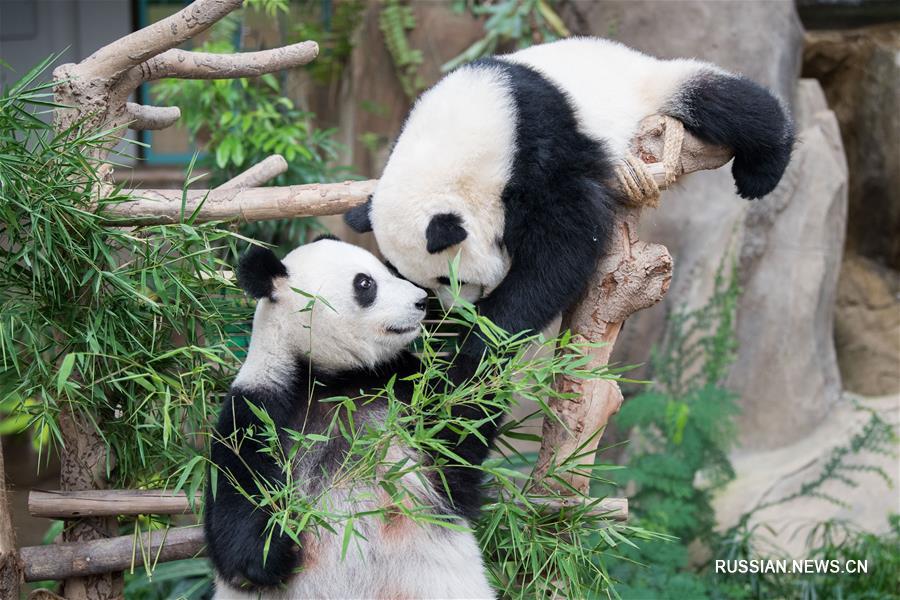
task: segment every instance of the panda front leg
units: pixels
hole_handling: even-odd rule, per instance
[[[504,235],[504,241],[511,258],[511,266],[506,276],[490,295],[476,303],[480,313],[511,334],[525,331],[540,332],[555,318],[573,305],[580,297],[608,246],[616,218],[616,193],[609,185],[587,177],[557,178],[550,187],[528,190],[530,211],[518,213],[514,207],[508,209]],[[471,334],[461,352],[480,356],[484,346]]]
[[[747,78],[731,74],[709,65],[688,61],[681,60],[663,63],[667,69],[687,69],[689,73],[680,83],[661,109],[662,113],[680,120],[690,132],[707,142],[728,147],[735,153],[732,171],[738,193],[746,199],[760,198],[771,192],[779,182],[789,162],[794,143],[794,129],[792,120],[783,105],[770,91]]]
[[[268,528],[270,513],[246,496],[259,494],[259,484],[275,489],[285,484],[285,476],[275,458],[263,451],[263,442],[247,434],[252,430],[260,431],[262,424],[247,406],[247,401],[265,409],[277,427],[286,426],[290,408],[289,399],[257,391],[232,390],[230,397],[223,407],[211,446],[211,460],[217,473],[215,478],[209,477],[206,493],[204,524],[208,553],[221,579],[236,589],[280,586],[302,562],[302,551],[286,533]]]

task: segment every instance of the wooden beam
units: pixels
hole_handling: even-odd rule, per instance
[[[202,528],[197,526],[159,530],[137,536],[128,535],[105,539],[61,544],[24,547],[19,551],[24,565],[25,582],[48,580],[58,580],[99,575],[112,572],[128,570],[145,564],[145,559],[152,564],[203,556],[205,545]]]
[[[193,511],[184,492],[170,492],[162,490],[105,490],[83,491],[58,491],[32,490],[29,495],[28,505],[30,514],[35,517],[54,518],[70,518],[82,516],[106,516],[155,514],[160,515],[187,514]],[[606,517],[612,520],[624,521],[628,519],[628,500],[624,498],[604,498],[592,509],[591,514]],[[540,505],[545,512],[558,511],[580,503],[580,501],[558,501],[551,498],[535,497],[528,500],[531,505]],[[195,498],[195,506],[202,500],[199,493]]]
[[[160,490],[87,490],[83,491],[33,490],[29,493],[28,505],[31,516],[58,519],[67,519],[86,516],[113,516],[126,515],[130,516],[150,514],[166,515],[191,513],[192,509],[185,493]],[[198,493],[194,502],[200,501],[201,497]]]

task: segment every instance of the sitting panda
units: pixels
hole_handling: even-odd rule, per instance
[[[378,516],[361,517],[354,526],[365,538],[355,537],[342,559],[342,523],[335,523],[335,534],[317,526],[302,531],[300,546],[276,528],[264,562],[268,513],[237,491],[236,486],[256,494],[256,479],[283,486],[286,480],[276,460],[262,451],[262,441],[243,435],[261,424],[247,403],[265,410],[277,428],[326,435],[329,441],[299,453],[292,463],[293,479],[306,497],[322,498],[331,514],[351,514],[383,508],[390,498],[375,485],[333,486],[329,479],[349,449],[346,439],[332,428],[335,404],[319,402],[332,397],[354,397],[382,389],[394,375],[396,397],[404,401],[411,399],[413,383],[401,379],[419,371],[420,361],[405,349],[417,336],[425,312],[426,292],[393,274],[367,251],[328,237],[297,248],[280,261],[270,250],[253,246],[239,262],[238,283],[249,295],[258,299],[248,352],[223,406],[211,446],[211,459],[217,473],[206,490],[204,525],[208,552],[217,573],[216,598],[493,598],[476,540],[471,531],[417,524],[399,512],[385,520]],[[405,487],[426,507],[462,525],[469,522],[480,506],[478,469],[451,466],[440,482],[404,475]],[[383,418],[387,401],[382,398],[359,404],[352,416],[356,429]],[[469,436],[451,449],[471,462],[483,462],[488,447]],[[390,448],[396,459],[427,460],[404,448]],[[322,298],[309,309],[310,298],[294,290],[301,290]],[[488,425],[483,432],[489,440],[496,428]]]
[[[509,55],[479,60],[453,71],[420,97],[408,117],[370,201],[346,213],[345,220],[357,232],[373,231],[382,255],[405,277],[419,286],[435,289],[442,300],[448,300],[448,263],[459,253],[460,296],[478,303],[479,312],[511,333],[540,330],[577,300],[605,251],[620,198],[611,184],[613,163],[623,158],[642,118],[661,113],[681,120],[689,131],[704,141],[730,147],[735,156],[732,171],[739,195],[756,199],[769,193],[779,181],[789,161],[794,139],[792,122],[777,99],[756,83],[699,60],[659,60],[611,41],[594,38],[573,38],[524,49]]]

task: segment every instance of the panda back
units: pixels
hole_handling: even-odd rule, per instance
[[[699,70],[711,68],[703,63],[689,60],[662,61],[615,42],[598,38],[580,37],[530,47],[500,58],[506,61],[521,64],[535,69],[561,89],[569,98],[577,113],[582,131],[596,140],[604,141],[606,148],[615,159],[624,155],[641,119],[659,112],[684,81]]]

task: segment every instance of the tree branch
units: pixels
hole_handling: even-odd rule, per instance
[[[226,182],[214,189],[217,190],[242,189],[260,186],[272,179],[284,173],[288,170],[288,164],[284,157],[275,153]]]
[[[196,0],[188,6],[176,13],[101,48],[78,65],[79,75],[86,78],[116,79],[127,70],[140,64],[155,56],[179,45],[209,28],[228,14],[241,7],[243,0]]]
[[[181,116],[179,107],[161,107],[145,105],[127,102],[125,106],[126,118],[130,121],[129,128],[133,130],[159,130],[167,128],[176,122]]]
[[[219,54],[187,51],[178,49],[169,50],[132,68],[123,79],[118,94],[129,93],[143,82],[167,78],[192,79],[228,79],[244,77],[254,77],[307,64],[317,57],[319,49],[317,42],[306,41],[279,48],[234,54]]]
[[[119,203],[102,205],[102,214],[110,219],[110,225],[117,226],[176,223],[190,216],[196,211],[195,222],[220,221],[239,221],[246,222],[286,218],[340,214],[357,205],[364,203],[374,189],[375,180],[336,183],[241,189],[192,190],[123,190],[124,194],[131,195],[133,199]],[[185,210],[182,216],[182,194],[186,194]]]

